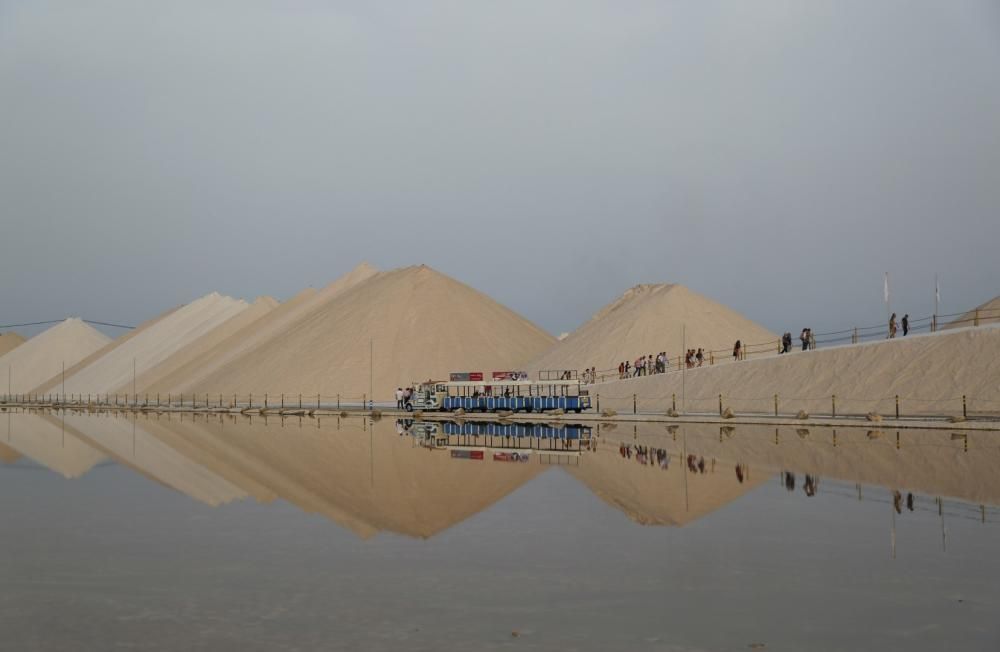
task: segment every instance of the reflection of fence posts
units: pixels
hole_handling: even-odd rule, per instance
[[[831,417],[836,417],[836,396],[835,394],[831,396]]]

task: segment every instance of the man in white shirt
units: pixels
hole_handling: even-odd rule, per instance
[[[404,393],[401,387],[398,387],[395,393],[396,402],[397,406],[397,409],[404,409]]]

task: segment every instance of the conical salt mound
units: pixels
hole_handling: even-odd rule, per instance
[[[108,343],[110,339],[78,318],[70,318],[31,338],[16,348],[0,357],[0,378],[8,375],[11,394],[32,393],[39,384],[61,373],[64,364],[67,369]],[[7,383],[0,382],[0,393],[7,393]]]
[[[670,358],[682,357],[686,348],[717,350],[716,356],[731,356],[736,339],[745,344],[773,343],[776,351],[778,336],[723,305],[676,284],[637,285],[600,311],[589,321],[530,364],[530,370],[579,369],[595,367],[599,370],[615,373],[620,362],[634,360],[644,355],[656,355],[664,350]]]
[[[260,297],[247,309],[227,320],[203,336],[193,341],[135,379],[137,391],[143,391],[158,380],[168,376],[190,362],[200,360],[214,348],[233,334],[265,317],[280,304],[272,297]],[[118,390],[128,390],[132,385],[128,385]]]
[[[192,342],[249,307],[247,302],[212,293],[175,310],[117,347],[66,378],[65,393],[98,394],[112,392],[123,387],[130,387],[133,374],[143,374]]]
[[[0,333],[0,356],[4,355],[26,341],[24,337],[14,332],[8,332],[6,333]]]
[[[217,389],[202,381],[236,359],[274,339],[280,337],[294,324],[349,289],[377,274],[379,270],[366,263],[361,263],[349,272],[320,290],[307,289],[270,311],[267,315],[237,330],[198,357],[187,361],[167,374],[137,384],[137,391],[141,393],[179,394],[194,391],[229,391],[225,389]]]
[[[374,391],[376,400],[390,400],[395,388],[430,378],[447,378],[448,372],[463,370],[484,371],[517,369],[551,345],[555,339],[530,322],[481,293],[424,265],[379,274],[347,291],[292,326],[282,336],[256,348],[201,381],[197,392],[264,395],[295,394],[334,396],[357,399]]]
[[[1000,323],[1000,295],[993,299],[962,315],[942,327],[944,329],[950,329]]]

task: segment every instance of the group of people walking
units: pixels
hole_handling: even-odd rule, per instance
[[[661,352],[654,356],[650,354],[642,356],[631,363],[627,360],[620,363],[618,367],[619,379],[657,374],[666,372],[669,364],[669,359],[666,352]]]

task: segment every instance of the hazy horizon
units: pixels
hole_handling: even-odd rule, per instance
[[[75,316],[133,325],[212,291],[251,300],[261,294],[285,300],[307,286],[323,286],[364,259],[383,270],[422,262],[483,292],[555,334],[571,331],[628,288],[639,283],[681,283],[776,331],[833,330],[883,321],[882,274],[890,272],[893,310],[919,317],[932,313],[935,273],[941,278],[941,313],[965,311],[1000,294],[1000,38],[1000,6],[995,2],[707,2],[691,3],[514,2],[505,4],[276,1],[32,3],[0,1],[0,196],[4,197],[0,250],[0,325]]]

